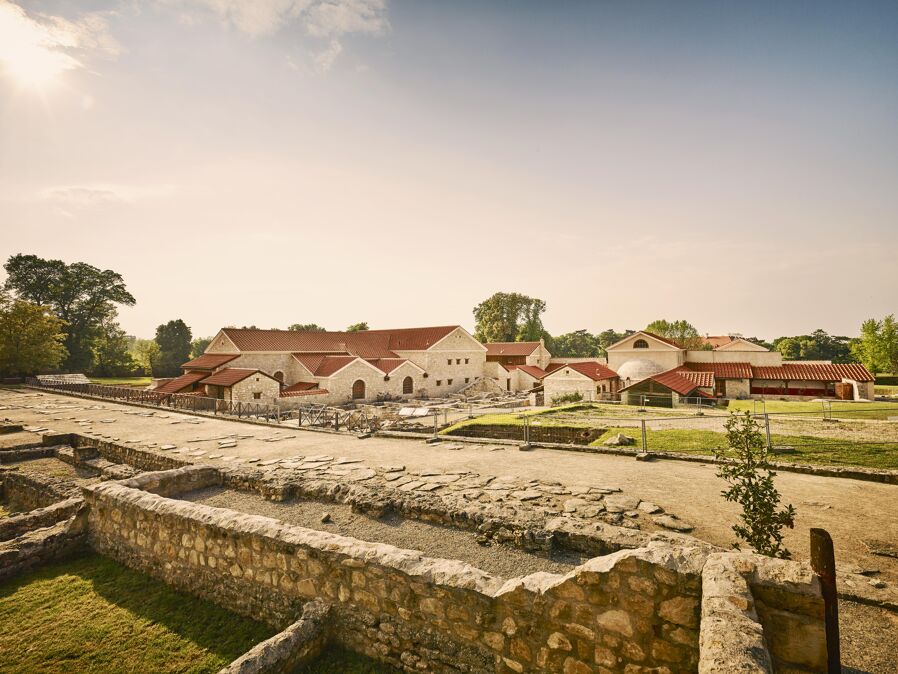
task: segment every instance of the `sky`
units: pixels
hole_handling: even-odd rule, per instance
[[[182,317],[199,337],[230,324],[273,328],[313,322],[334,330],[364,320],[373,328],[457,324],[473,329],[472,307],[496,291],[520,292],[546,300],[545,326],[554,335],[574,330],[639,329],[655,319],[688,319],[703,333],[772,337],[823,330],[854,336],[862,320],[898,310],[898,2],[538,2],[487,0],[150,0],[0,1],[0,258],[22,252],[120,271],[138,304],[119,312],[126,331],[147,338],[159,323]]]

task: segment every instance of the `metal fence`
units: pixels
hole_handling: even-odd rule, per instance
[[[189,394],[172,394],[124,386],[111,386],[96,384],[83,384],[45,379],[41,380],[33,379],[26,380],[26,385],[32,388],[86,397],[174,410],[195,414],[227,417],[277,425],[286,425],[296,427],[313,427],[356,432],[371,432],[378,429],[378,420],[364,410],[339,408],[312,404],[294,405],[288,408],[257,402],[231,401]]]

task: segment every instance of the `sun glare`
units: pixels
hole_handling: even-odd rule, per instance
[[[20,86],[39,89],[47,88],[63,71],[78,68],[81,64],[74,58],[60,50],[66,46],[66,40],[52,30],[28,18],[19,7],[0,1],[0,68],[12,76]]]

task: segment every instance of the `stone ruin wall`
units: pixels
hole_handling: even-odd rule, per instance
[[[659,544],[595,558],[566,575],[540,573],[505,581],[458,561],[429,559],[411,551],[293,526],[268,518],[165,498],[149,491],[171,495],[216,481],[215,470],[186,468],[86,487],[89,544],[98,551],[179,588],[282,629],[296,620],[310,600],[320,599],[334,606],[328,622],[328,639],[407,671],[462,672],[664,673],[730,671],[741,656],[747,671],[825,672],[822,599],[816,578],[802,565],[735,553],[715,553],[716,563],[705,568],[708,550]],[[727,652],[741,638],[748,643],[740,652]]]

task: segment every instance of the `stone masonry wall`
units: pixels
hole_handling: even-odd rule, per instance
[[[198,594],[230,609],[282,627],[296,620],[303,603],[318,597],[334,604],[333,640],[409,671],[424,669],[437,672],[607,672],[628,670],[634,674],[665,666],[670,672],[695,672],[698,661],[700,572],[705,552],[661,546],[625,551],[593,559],[565,576],[540,573],[506,582],[458,561],[428,559],[415,552],[291,526],[272,519],[168,499],[120,484],[102,483],[84,488],[89,509],[89,540],[98,551],[182,589]]]

